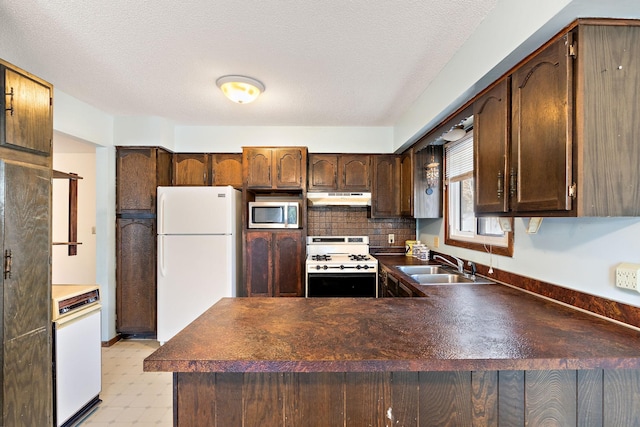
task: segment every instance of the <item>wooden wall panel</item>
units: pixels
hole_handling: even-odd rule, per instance
[[[340,426],[344,425],[345,409],[345,373],[304,373],[300,374],[288,373],[285,376],[285,396],[284,400],[285,410],[284,426],[289,427],[305,426],[309,427]]]
[[[398,426],[417,426],[419,415],[419,374],[416,372],[393,372],[391,375],[391,402],[385,413],[387,420],[387,425]]]
[[[216,404],[216,411],[215,426],[242,426],[243,412],[242,398],[243,394],[243,385],[244,375],[241,373],[226,373],[222,374],[216,374],[215,396]]]
[[[498,374],[498,386],[499,390],[498,403],[498,416],[500,421],[500,425],[514,426],[524,426],[524,371],[500,371]]]
[[[527,371],[525,377],[525,413],[526,425],[535,426],[575,426],[577,421],[576,417],[577,373],[571,370],[551,370],[549,371]]]
[[[211,397],[216,396],[215,389],[215,373],[206,374],[184,373],[174,375],[174,382],[176,382],[177,396],[174,396],[174,417],[178,419],[178,424],[182,427],[199,427],[201,420],[211,420],[215,419],[216,405],[216,399]]]
[[[466,371],[459,372],[420,372],[419,425],[423,427],[442,426],[468,426],[472,425],[471,386],[471,373]]]
[[[498,426],[498,371],[485,371],[483,372],[472,372],[472,396],[471,394],[473,409],[473,426],[485,426],[487,427]]]
[[[640,370],[590,371],[554,370],[552,371],[426,372],[304,373],[179,373],[174,376],[174,418],[176,426],[247,427],[303,427],[366,426],[376,427],[489,426],[574,426],[578,427],[640,426]]]
[[[253,373],[244,376],[243,393],[243,412],[244,416],[243,427],[280,427],[283,425],[284,413],[283,397],[284,379],[284,373]]]
[[[577,414],[578,418],[577,425],[581,427],[604,427],[603,422],[603,370],[582,370],[577,372],[577,385],[578,389],[577,402]]]
[[[364,373],[347,373],[346,378],[345,397],[346,401],[345,426],[350,427],[370,426],[373,427],[385,427],[385,413],[387,409],[387,404],[391,402],[389,386],[390,388],[391,372],[366,372]]]
[[[640,426],[640,370],[604,370],[604,426]]]

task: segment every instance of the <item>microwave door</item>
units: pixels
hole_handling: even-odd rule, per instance
[[[284,210],[282,206],[275,206],[269,207],[263,206],[265,207],[255,207],[254,216],[254,221],[258,223],[265,224],[284,224]]]

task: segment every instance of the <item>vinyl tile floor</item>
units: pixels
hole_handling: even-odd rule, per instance
[[[169,427],[173,426],[172,401],[172,374],[167,372],[143,372],[143,359],[149,355],[159,347],[159,342],[152,340],[122,340],[109,347],[102,347],[102,390],[100,394],[102,402],[95,411],[77,425],[84,427],[123,427],[127,426],[140,427]]]

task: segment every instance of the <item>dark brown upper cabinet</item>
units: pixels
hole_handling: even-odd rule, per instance
[[[212,172],[212,184],[215,186],[224,186],[229,185],[240,190],[242,187],[242,153],[218,153],[211,156]]]
[[[634,89],[640,80],[640,55],[633,54],[640,43],[640,28],[638,22],[587,19],[579,21],[570,31],[555,37],[510,74],[510,84],[506,78],[474,101],[474,117],[476,200],[476,215],[549,216],[640,216],[640,196],[632,183],[640,183],[640,169],[637,165],[640,153],[637,137],[640,132],[640,121]]]
[[[338,186],[337,190],[351,192],[357,192],[361,191],[366,192],[371,191],[371,155],[347,154],[338,155]]]
[[[510,79],[504,79],[475,101],[473,105],[474,115],[474,160],[475,214],[506,212],[509,210],[509,187],[508,189],[510,146],[509,142],[510,118]]]
[[[211,172],[210,155],[203,153],[173,153],[173,186],[206,186],[211,184]]]
[[[373,157],[373,174],[372,195],[371,218],[391,218],[400,216],[400,156],[396,155],[377,155]]]
[[[0,122],[0,146],[4,146],[34,153],[39,155],[50,156],[52,148],[53,124],[52,102],[53,92],[52,85],[22,70],[11,68],[6,63],[0,62],[1,90],[4,96],[0,97],[0,106],[4,112],[3,118]]]
[[[116,157],[116,214],[156,214],[156,186],[167,186],[171,184],[171,163],[172,155],[168,151],[155,147],[118,147]]]
[[[178,186],[225,186],[229,185],[238,189],[242,189],[242,154],[238,153],[175,153],[173,156],[173,185]]]
[[[572,122],[570,114],[572,103],[573,74],[572,39],[571,34],[567,34],[545,48],[515,71],[511,76],[512,96],[512,141],[511,162],[509,172],[509,190],[511,211],[519,212],[569,211],[572,207],[572,158],[571,154],[572,140]]]
[[[371,191],[371,175],[370,171],[371,155],[351,154],[309,154],[309,175],[308,190],[313,191],[330,191],[363,192]]]
[[[640,170],[638,163],[640,156],[640,111],[638,107],[638,88],[640,84],[640,56],[637,51],[640,44],[640,28],[637,21],[633,21],[633,25],[617,25],[619,21],[607,21],[610,25],[591,24],[579,25],[576,34],[577,44],[574,49],[576,54],[575,104],[573,108],[575,131],[573,152],[576,214],[582,216],[640,216],[640,193],[637,188],[640,181]]]
[[[412,217],[414,212],[414,194],[413,171],[413,150],[410,149],[401,155],[400,160],[400,215],[404,217]]]
[[[307,157],[307,147],[244,147],[243,152],[243,174],[247,189],[262,190],[278,189],[283,190],[301,190],[306,187]]]

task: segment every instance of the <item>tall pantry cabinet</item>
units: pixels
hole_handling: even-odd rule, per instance
[[[4,113],[0,117],[0,248],[3,257],[3,273],[0,277],[0,426],[52,426],[52,343],[51,320],[51,192],[52,165],[51,152],[53,130],[52,119],[52,85],[0,59],[0,84],[3,95],[0,99],[0,106]]]
[[[167,186],[171,184],[171,167],[172,153],[157,147],[117,147],[116,165],[116,329],[118,333],[127,336],[142,336],[153,337],[156,333],[156,186]]]

